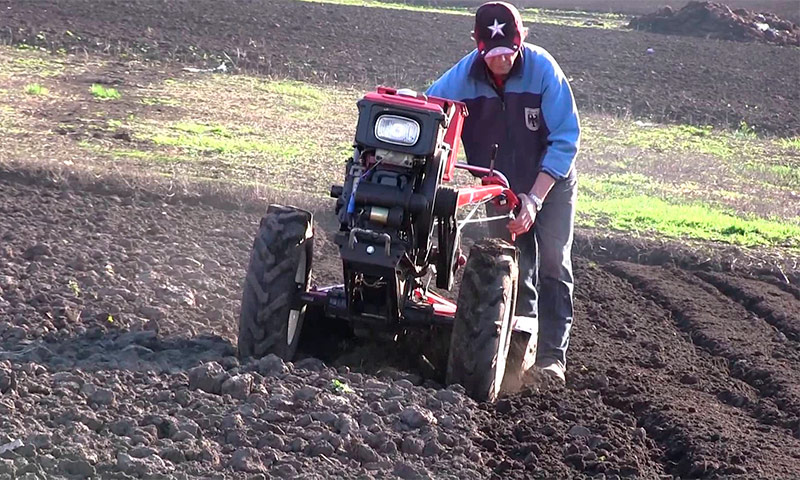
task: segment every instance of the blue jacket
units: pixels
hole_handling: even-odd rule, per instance
[[[426,94],[465,102],[469,111],[462,133],[462,143],[469,163],[489,167],[492,144],[499,144],[495,167],[507,176],[515,192],[529,192],[539,171],[544,171],[559,181],[572,175],[579,146],[580,132],[579,116],[569,83],[554,58],[543,48],[525,43],[502,89],[498,92],[489,78],[485,63],[476,50],[468,54],[430,86]]]

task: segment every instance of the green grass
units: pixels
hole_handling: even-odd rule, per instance
[[[578,225],[610,228],[616,230],[649,235],[653,234],[683,239],[688,238],[719,241],[746,246],[773,245],[796,248],[800,248],[800,224],[787,221],[741,216],[725,209],[717,208],[699,202],[667,201],[657,195],[668,190],[649,179],[633,175],[628,177],[612,176],[599,178],[584,176],[581,180],[581,195],[578,211]]]
[[[93,84],[90,89],[90,91],[94,98],[102,100],[113,100],[121,98],[121,95],[116,89],[108,87],[108,88],[103,86],[99,84]]]
[[[260,184],[276,190],[303,191],[305,195],[325,196],[332,184],[340,181],[345,156],[351,154],[352,132],[357,116],[356,95],[350,90],[339,87],[318,87],[294,81],[258,78],[244,75],[224,75],[210,74],[167,79],[145,87],[149,95],[141,98],[157,98],[159,102],[137,101],[127,119],[109,119],[102,109],[94,109],[102,124],[98,129],[111,132],[123,129],[136,141],[123,144],[111,134],[86,139],[80,147],[94,155],[148,169],[154,175],[179,176],[238,184]],[[180,118],[166,121],[162,114],[144,107],[145,103],[180,104]],[[136,90],[131,95],[141,95]]]
[[[219,136],[230,138],[232,136],[230,131],[226,127],[219,125],[209,125],[190,122],[176,122],[171,125],[171,128],[178,131],[194,134],[200,136],[208,134],[210,135]]]
[[[578,27],[601,28],[620,28],[628,23],[627,16],[611,13],[596,13],[592,12],[552,10],[536,8],[519,10],[524,23],[542,23]],[[455,7],[438,7],[372,0],[300,0],[312,3],[325,3],[341,5],[391,9],[420,12],[470,16],[474,15],[475,8]]]
[[[181,103],[176,99],[156,97],[146,97],[141,99],[141,104],[149,106],[161,105],[168,106],[177,106]]]
[[[290,97],[306,99],[312,101],[323,102],[329,98],[329,94],[319,87],[314,86],[306,83],[297,81],[276,79],[277,80],[267,81],[259,84],[257,88],[269,93]]]
[[[778,145],[783,148],[789,150],[795,150],[800,152],[800,137],[793,137],[791,138],[782,138],[777,141]]]
[[[35,84],[30,84],[26,85],[25,89],[25,93],[30,95],[39,96],[44,96],[48,94],[50,90],[37,83],[33,83]]]
[[[41,54],[31,53],[30,56],[20,56],[13,59],[3,70],[7,70],[11,73],[16,73],[30,75],[35,75],[41,77],[52,77],[57,76],[63,73],[64,67],[61,63],[52,60]]]
[[[167,124],[166,128],[154,123],[148,128],[139,127],[139,136],[151,141],[157,146],[177,147],[187,154],[215,154],[233,156],[242,156],[265,155],[275,160],[282,159],[287,160],[296,159],[302,156],[303,152],[311,150],[310,142],[296,136],[292,139],[284,138],[277,140],[269,140],[268,137],[251,128],[213,124],[205,124],[188,121],[180,121]]]
[[[634,128],[629,131],[622,141],[626,145],[639,147],[643,149],[655,151],[670,151],[693,152],[716,156],[723,159],[727,159],[739,155],[753,155],[756,144],[752,142],[754,138],[746,132],[717,132],[712,126],[700,127],[688,125],[672,125],[668,126],[660,125],[648,126],[639,122],[638,128]]]
[[[754,173],[758,177],[764,178],[768,177],[778,179],[782,185],[793,188],[800,187],[800,167],[792,165],[779,165],[760,162],[748,162],[745,166],[748,170]]]
[[[255,85],[257,89],[278,97],[276,102],[287,115],[296,120],[305,120],[324,115],[323,105],[332,100],[329,93],[321,88],[301,82],[288,80],[269,80],[271,81],[260,82]]]
[[[177,135],[165,134],[157,134],[149,138],[157,145],[163,145],[179,147],[186,151],[195,151],[205,153],[227,154],[258,153],[273,155],[289,159],[298,157],[303,153],[302,145],[290,145],[279,142],[270,142],[256,139],[198,134],[181,134]]]

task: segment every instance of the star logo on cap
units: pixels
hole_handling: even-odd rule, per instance
[[[488,27],[492,33],[491,38],[493,38],[498,34],[503,37],[505,36],[503,29],[506,24],[504,23],[500,24],[497,19],[494,19],[494,24],[489,26]]]

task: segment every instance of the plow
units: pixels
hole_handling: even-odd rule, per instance
[[[238,336],[239,355],[243,357],[261,357],[271,353],[290,361],[296,354],[309,314],[321,314],[325,321],[343,321],[356,336],[396,338],[407,330],[441,327],[450,332],[445,382],[462,385],[470,396],[481,401],[495,401],[506,386],[521,379],[523,359],[508,353],[511,336],[517,327],[514,314],[518,275],[518,252],[511,242],[493,237],[476,242],[465,256],[460,242],[466,224],[512,218],[520,205],[505,176],[494,168],[495,144],[488,168],[458,162],[459,138],[468,111],[464,103],[380,86],[357,101],[359,113],[352,155],[346,162],[344,183],[330,187],[339,228],[334,237],[342,262],[343,285],[311,286],[315,230],[312,212],[294,206],[270,205],[262,218],[254,240],[244,286]],[[455,186],[454,175],[459,168],[480,179],[480,185]],[[458,270],[463,269],[457,301],[452,302],[431,289],[453,290]],[[479,215],[488,206],[493,216]]]

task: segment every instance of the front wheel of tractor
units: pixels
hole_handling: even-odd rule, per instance
[[[472,398],[479,401],[495,401],[500,393],[510,342],[518,276],[518,261],[515,247],[502,240],[490,239],[475,244],[472,248],[465,268],[457,302],[457,309],[452,332],[446,379],[447,384],[460,383]]]
[[[261,357],[271,353],[290,361],[297,350],[307,306],[299,302],[298,296],[308,289],[313,256],[313,221],[311,212],[292,207],[271,204],[262,219],[252,248],[243,292],[239,325],[238,348],[240,357]]]

